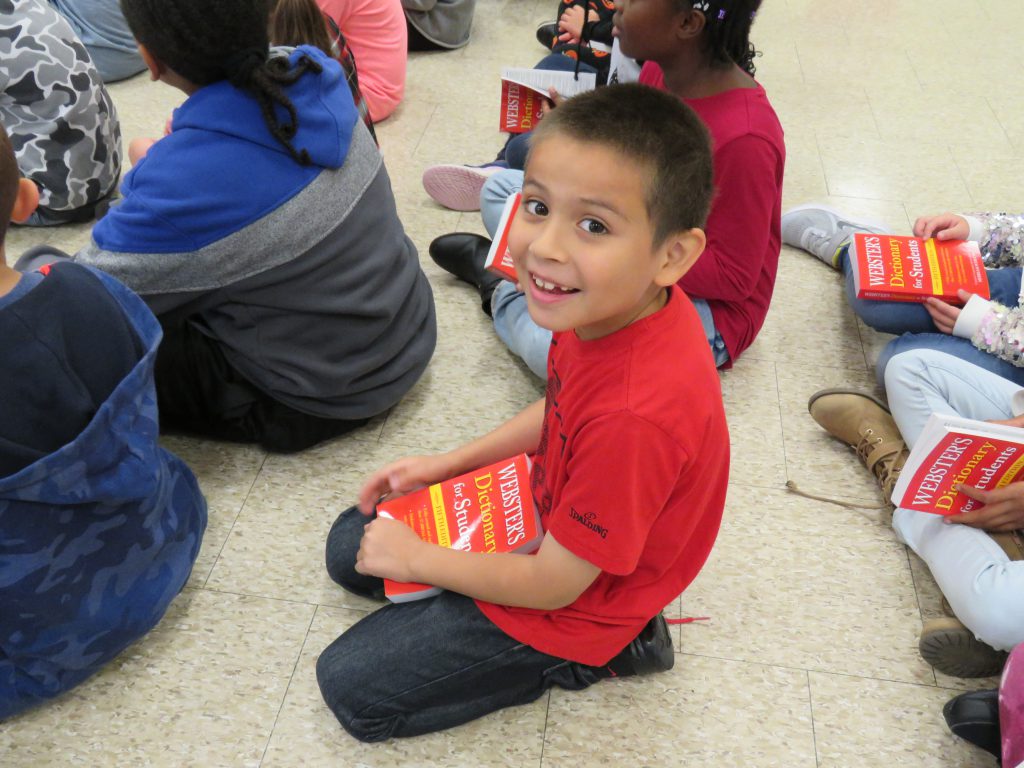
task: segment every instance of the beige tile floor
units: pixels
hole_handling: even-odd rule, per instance
[[[441,210],[422,193],[419,174],[432,162],[485,160],[499,147],[495,97],[500,66],[529,64],[541,54],[532,29],[554,12],[555,0],[479,0],[472,41],[463,51],[411,57],[406,102],[378,131],[405,225],[420,250],[437,299],[440,336],[433,365],[405,402],[354,435],[293,457],[268,456],[256,449],[172,437],[165,442],[194,466],[210,502],[210,526],[191,581],[157,629],[92,680],[55,702],[0,726],[0,762],[5,768],[51,766],[568,766],[991,766],[995,763],[946,733],[939,708],[965,682],[935,675],[915,651],[922,618],[938,614],[939,595],[925,567],[900,545],[877,513],[851,511],[786,494],[785,483],[876,503],[877,491],[848,449],[830,440],[806,415],[806,397],[823,386],[873,387],[872,364],[885,339],[858,324],[843,302],[838,276],[802,253],[783,251],[773,308],[758,341],[722,380],[735,457],[725,524],[708,566],[671,612],[713,618],[678,628],[676,669],[658,678],[605,683],[578,695],[556,691],[534,703],[442,734],[369,747],[344,735],[320,699],[312,672],[318,652],[373,606],[332,586],[322,567],[322,545],[332,520],[354,497],[361,477],[381,462],[411,451],[442,449],[496,425],[540,393],[542,387],[502,349],[470,292],[426,260],[426,245],[438,234],[459,229],[481,230],[478,216]],[[1020,181],[1024,165],[1024,69],[1018,31],[1024,28],[1024,6],[1015,0],[765,0],[753,37],[765,54],[756,63],[788,134],[787,205],[824,198],[854,214],[878,217],[904,232],[916,215],[945,209],[1022,208]],[[140,77],[112,88],[127,138],[157,134],[179,95]],[[44,240],[73,251],[88,237],[85,227],[14,232],[10,253]]]

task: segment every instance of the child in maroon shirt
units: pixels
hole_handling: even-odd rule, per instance
[[[606,677],[671,668],[674,656],[661,608],[688,586],[707,559],[719,528],[728,480],[729,440],[715,367],[694,306],[676,283],[700,255],[713,185],[707,133],[694,113],[674,98],[640,85],[608,86],[572,100],[548,117],[536,134],[510,246],[533,321],[553,332],[546,397],[487,435],[445,454],[404,458],[373,473],[360,492],[360,507],[345,511],[334,524],[327,543],[328,571],[345,588],[360,594],[379,595],[382,577],[433,584],[448,590],[434,599],[387,606],[361,620],[321,654],[316,672],[322,695],[345,729],[361,740],[375,741],[442,730],[507,706],[533,701],[552,685],[578,690]],[[535,454],[530,483],[546,535],[536,555],[472,554],[425,543],[399,521],[370,517],[374,502],[386,493],[401,493],[522,452]]]

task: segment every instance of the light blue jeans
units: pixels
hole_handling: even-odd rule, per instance
[[[998,649],[1008,650],[1024,640],[1024,561],[1012,562],[1001,548],[984,532],[968,526],[944,523],[941,516],[899,508],[894,511],[893,527],[899,537],[925,561],[957,617],[982,641]],[[913,446],[932,411],[983,420],[1011,418],[1011,397],[1022,387],[991,372],[935,349],[916,349],[893,356],[885,370],[885,385],[892,414],[907,444]]]

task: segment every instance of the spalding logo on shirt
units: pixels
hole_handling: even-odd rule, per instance
[[[597,524],[596,519],[597,515],[593,512],[589,512],[582,514],[577,511],[574,507],[570,507],[569,515],[571,519],[579,523],[599,535],[604,539],[607,537],[608,530],[607,528]]]

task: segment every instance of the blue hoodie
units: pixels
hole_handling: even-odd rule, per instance
[[[74,259],[110,273],[142,296],[165,324],[184,317],[220,344],[231,366],[271,397],[299,411],[322,417],[351,420],[375,416],[398,402],[424,371],[436,343],[436,325],[432,293],[414,247],[401,226],[386,169],[372,138],[360,119],[340,65],[317,49],[304,46],[287,53],[292,67],[304,56],[320,65],[322,72],[307,71],[284,90],[298,113],[298,130],[292,145],[309,153],[312,163],[302,167],[269,131],[255,96],[222,80],[197,90],[175,113],[172,129],[123,180],[123,198],[93,230],[93,241]]]
[[[161,331],[157,321],[138,297],[106,275],[94,273],[121,307],[146,350],[129,374],[118,384],[77,439],[0,481],[0,721],[82,682],[155,625],[186,582],[200,546],[207,519],[206,505],[193,474],[180,459],[160,447],[153,369]]]

